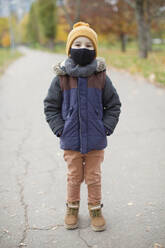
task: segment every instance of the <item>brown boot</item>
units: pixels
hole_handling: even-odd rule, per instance
[[[88,208],[91,219],[91,226],[93,231],[101,231],[105,230],[106,226],[106,223],[101,211],[101,209],[103,206],[103,204],[92,204],[88,203]]]
[[[77,202],[70,202],[66,203],[67,208],[66,211],[65,219],[64,224],[65,228],[70,229],[74,229],[78,227],[78,219],[79,205],[79,201],[75,201]]]

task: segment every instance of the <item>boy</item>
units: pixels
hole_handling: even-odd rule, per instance
[[[88,23],[79,22],[74,25],[72,30],[68,35],[66,46],[66,51],[68,58],[54,66],[54,70],[57,75],[53,79],[44,102],[44,112],[46,116],[46,120],[55,135],[60,138],[60,148],[64,150],[64,160],[66,161],[68,170],[67,177],[67,200],[66,204],[67,208],[64,224],[67,229],[75,229],[78,225],[78,216],[80,200],[80,188],[81,184],[85,179],[88,189],[88,207],[91,220],[91,226],[94,231],[103,231],[106,227],[106,223],[101,211],[103,204],[101,204],[101,164],[104,159],[104,149],[107,145],[107,136],[112,134],[118,122],[120,113],[121,103],[117,92],[110,79],[106,74],[106,67],[104,59],[97,57],[97,33],[90,27]]]

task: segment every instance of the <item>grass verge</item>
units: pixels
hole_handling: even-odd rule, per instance
[[[127,47],[127,51],[125,53],[121,52],[120,47],[120,43],[116,42],[115,44],[109,44],[105,43],[99,44],[99,47],[98,56],[103,57],[105,58],[107,66],[110,67],[112,66],[119,69],[123,69],[127,71],[132,74],[138,74],[142,76],[152,82],[160,83],[161,85],[165,86],[165,44],[158,45],[154,44],[152,48],[153,50],[149,54],[148,58],[146,59],[141,59],[138,55],[138,50],[136,42],[129,42]],[[62,44],[56,44],[53,50],[51,50],[42,46],[38,44],[34,45],[34,44],[30,47],[41,50],[58,53],[62,53],[66,54],[65,51],[65,45],[64,43]]]
[[[165,87],[165,44],[164,47],[160,48],[156,47],[158,46],[153,46],[153,51],[149,53],[148,57],[147,59],[143,59],[138,56],[137,48],[131,46],[127,48],[127,52],[123,53],[119,49],[115,49],[110,47],[101,47],[100,49],[100,53],[106,60],[106,62],[108,66],[112,66],[116,68],[123,69],[131,73],[132,74],[137,74],[137,73],[148,79],[149,81],[154,82],[154,81],[163,84]]]
[[[10,63],[19,57],[23,55],[18,51],[16,49],[15,51],[11,51],[10,48],[0,48],[0,76],[2,75]]]

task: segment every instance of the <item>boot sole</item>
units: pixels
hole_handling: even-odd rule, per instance
[[[101,227],[96,227],[91,225],[92,230],[97,232],[102,231],[104,231],[106,229],[106,225],[105,225]]]
[[[70,230],[74,229],[78,227],[78,223],[77,223],[74,225],[68,225],[65,223],[64,222],[64,227],[69,230]]]

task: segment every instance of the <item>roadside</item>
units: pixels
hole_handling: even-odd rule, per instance
[[[165,87],[165,70],[164,72],[165,64],[165,45],[159,45],[153,44],[153,51],[149,53],[148,59],[141,59],[138,57],[137,46],[135,42],[133,42],[128,45],[126,53],[120,52],[120,47],[118,43],[112,44],[103,44],[99,46],[98,56],[104,57],[106,61],[108,68],[113,68],[120,72],[125,72],[136,78],[139,77],[143,79],[147,79],[147,81],[157,86],[161,87]],[[39,44],[33,44],[31,48],[48,52],[53,53],[65,54],[65,43],[63,44],[56,44],[53,50],[44,47]]]
[[[15,60],[21,56],[23,56],[23,54],[19,51],[17,50],[11,51],[10,48],[0,48],[0,78],[5,71],[9,65],[10,64]]]
[[[165,82],[164,84],[156,81],[154,81],[152,77],[150,78],[146,78],[142,75],[138,73],[131,73],[128,71],[124,69],[117,68],[113,66],[108,66],[107,69],[110,73],[113,69],[114,72],[119,73],[124,75],[128,75],[132,77],[134,79],[140,81],[145,81],[146,83],[154,85],[156,87],[160,88],[165,89]]]

